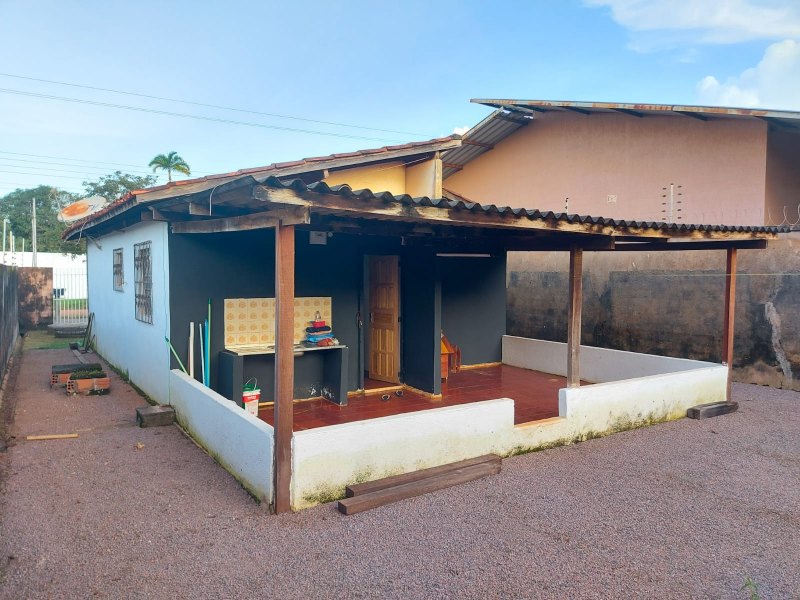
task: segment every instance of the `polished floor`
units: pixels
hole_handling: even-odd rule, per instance
[[[565,378],[539,372],[504,365],[465,370],[451,375],[448,381],[442,384],[442,397],[436,400],[410,390],[404,390],[401,395],[394,393],[370,393],[368,389],[362,394],[351,396],[347,405],[341,406],[322,399],[299,402],[294,405],[294,430],[296,431],[416,411],[500,398],[512,398],[515,402],[515,424],[519,424],[558,416],[558,390],[566,385]],[[269,423],[273,424],[273,408],[269,406],[259,410],[259,417]]]

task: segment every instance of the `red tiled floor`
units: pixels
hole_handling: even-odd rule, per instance
[[[294,431],[422,410],[500,398],[512,398],[515,402],[515,424],[523,423],[558,416],[558,390],[567,384],[564,377],[503,365],[491,367],[465,370],[451,375],[448,381],[442,384],[442,399],[432,399],[420,393],[404,390],[402,397],[390,392],[388,400],[384,401],[381,393],[371,395],[368,390],[364,395],[350,397],[347,405],[341,406],[322,399],[302,402],[294,404]],[[269,423],[273,423],[273,407],[265,407],[259,411],[259,417]]]

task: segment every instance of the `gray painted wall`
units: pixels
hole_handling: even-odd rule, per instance
[[[506,332],[506,256],[495,257],[440,257],[439,264],[442,292],[442,328],[449,340],[460,348],[462,353],[462,363],[467,365],[502,361],[501,347],[502,337]]]
[[[372,254],[398,254],[401,258],[401,315],[402,372],[410,385],[437,394],[439,390],[439,333],[441,329],[441,290],[438,266],[433,250],[410,249],[401,245],[399,238],[337,234],[329,238],[327,245],[309,245],[308,232],[298,231],[296,237],[296,296],[332,296],[334,335],[349,348],[348,390],[358,389],[360,380],[359,344],[363,344],[364,332],[359,329],[358,316],[368,314],[363,286],[364,256]],[[176,349],[185,357],[188,340],[188,323],[205,320],[208,299],[212,298],[212,332],[211,369],[212,387],[217,386],[217,355],[224,347],[224,299],[232,297],[274,297],[274,236],[271,230],[234,233],[169,235],[171,321],[171,338]],[[322,378],[322,353],[308,353],[296,361],[295,397],[307,397]],[[274,360],[270,357],[250,357],[246,362],[244,375],[257,377],[265,400],[271,391],[274,377]],[[499,263],[494,261],[489,272],[474,283],[482,285],[494,285],[494,303],[498,305],[497,296],[504,297],[505,280],[496,276]],[[464,287],[463,282],[453,282],[451,277],[449,285],[451,297]],[[503,330],[498,329],[497,345],[504,330],[505,312],[497,312],[495,322],[502,316]],[[459,317],[464,311],[457,307],[452,313],[455,322],[466,322]],[[196,373],[200,373],[200,358],[196,351]],[[173,358],[173,368],[179,367]]]

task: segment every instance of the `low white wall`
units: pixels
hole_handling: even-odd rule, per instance
[[[514,422],[513,401],[507,398],[415,412],[296,432],[293,437],[292,506],[297,509],[342,497],[347,484],[372,480],[496,452],[504,453]]]
[[[270,425],[251,415],[237,405],[179,371],[174,369],[170,372],[169,403],[174,407],[178,421],[213,457],[259,500],[266,502],[272,502],[272,487],[274,432]]]
[[[582,380],[597,383],[611,382],[715,366],[720,366],[714,363],[630,352],[582,345],[580,349],[580,376]],[[502,345],[502,357],[503,363],[513,366],[540,371],[566,377],[567,361],[567,343],[512,336],[503,336]]]
[[[515,426],[513,399],[498,399],[302,431],[294,434],[292,505],[296,509],[342,497],[346,485],[452,462],[491,452],[507,455],[572,443],[640,426],[684,417],[687,409],[696,405],[725,399],[728,368],[722,365],[613,351],[590,348],[586,352],[595,363],[590,377],[615,377],[623,380],[565,389],[559,391],[559,417]],[[559,344],[506,336],[503,341],[504,363],[558,373]]]

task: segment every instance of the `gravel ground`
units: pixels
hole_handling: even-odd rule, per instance
[[[705,421],[682,420],[575,445],[508,459],[500,475],[350,517],[340,516],[330,504],[292,515],[272,516],[176,428],[137,429],[133,411],[143,400],[116,378],[112,396],[70,399],[46,385],[50,364],[71,361],[68,351],[26,351],[17,385],[16,444],[0,456],[9,468],[0,536],[0,598],[257,598],[749,598],[741,588],[747,576],[755,580],[763,598],[800,598],[800,393],[743,385],[733,387],[741,406],[739,413]],[[79,432],[79,440],[26,442],[25,434]]]

